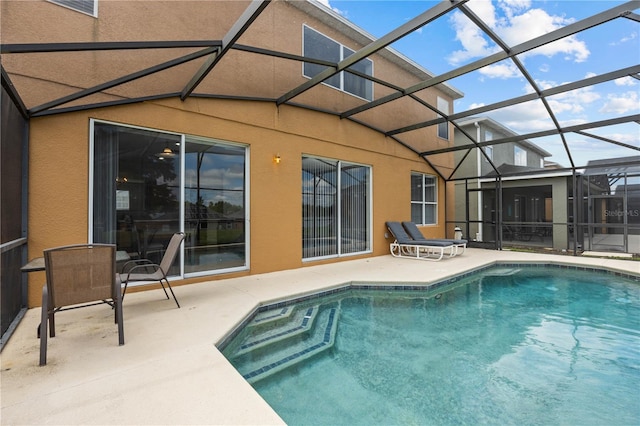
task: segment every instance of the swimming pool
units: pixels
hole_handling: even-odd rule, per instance
[[[224,344],[223,353],[288,424],[587,424],[640,424],[638,389],[640,382],[640,284],[634,277],[568,268],[545,268],[516,265],[503,265],[444,282],[428,290],[409,285],[393,291],[391,286],[351,286],[294,304],[280,304],[258,313],[235,337]]]

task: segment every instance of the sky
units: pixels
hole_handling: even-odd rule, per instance
[[[640,23],[623,18],[605,24],[517,56],[541,90],[627,67],[640,64]],[[624,3],[616,0],[585,0],[579,1],[557,0],[470,0],[467,4],[508,45],[513,46]],[[453,11],[390,46],[436,75],[480,59],[500,50],[482,31],[459,11]],[[577,124],[640,113],[640,80],[629,77],[565,93],[548,99],[556,118],[564,125]],[[526,94],[534,90],[512,61],[502,61],[447,82],[465,96],[454,103],[454,112],[459,112]],[[375,37],[379,38],[437,4],[433,1],[321,0],[323,4]],[[540,101],[522,104],[485,114],[518,134],[554,129],[553,122]],[[576,165],[584,165],[589,160],[640,155],[639,151],[610,144],[580,135],[569,134],[567,140]],[[635,124],[604,127],[588,132],[640,148],[640,126]],[[569,167],[568,158],[559,137],[530,140],[552,154],[550,160]],[[640,7],[633,12],[640,14]]]

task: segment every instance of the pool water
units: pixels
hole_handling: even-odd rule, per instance
[[[429,291],[349,290],[260,314],[262,319],[284,317],[268,326],[270,334],[285,338],[269,346],[264,327],[246,327],[222,352],[289,425],[431,425],[495,424],[640,425],[640,282],[610,274],[572,269],[519,267],[515,269],[491,269],[448,286]],[[236,355],[243,342],[248,342],[253,334],[263,336],[254,338],[256,349]],[[278,366],[263,374],[260,365]]]

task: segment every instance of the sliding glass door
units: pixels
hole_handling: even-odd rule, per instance
[[[370,251],[370,167],[341,161],[309,157],[302,157],[302,224],[303,232],[302,241],[303,259],[330,257]]]
[[[247,267],[245,217],[245,183],[246,147],[176,134],[99,122],[93,122],[92,200],[91,227],[93,242],[115,243],[118,250],[133,258],[144,258],[159,263],[173,233],[184,230],[186,237],[181,254],[172,267],[171,275],[193,274]]]

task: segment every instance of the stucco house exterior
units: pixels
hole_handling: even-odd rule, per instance
[[[14,214],[25,215],[27,259],[39,257],[46,248],[84,242],[114,243],[130,257],[160,258],[171,234],[183,230],[187,237],[171,272],[173,285],[304,267],[313,264],[386,254],[390,248],[384,221],[415,219],[429,237],[452,236],[453,225],[447,226],[446,203],[453,207],[453,198],[445,198],[445,180],[422,158],[376,129],[326,112],[334,107],[354,107],[389,89],[355,73],[341,72],[298,98],[314,97],[317,109],[270,101],[289,88],[304,84],[326,68],[321,61],[339,61],[372,41],[371,36],[316,2],[274,1],[261,13],[233,51],[203,80],[191,86],[189,82],[215,55],[167,68],[132,81],[85,94],[96,106],[75,108],[77,99],[66,98],[73,90],[94,88],[96,77],[116,83],[120,75],[137,72],[130,64],[133,57],[152,68],[160,56],[169,64],[177,55],[173,49],[93,50],[70,60],[64,50],[49,56],[46,63],[37,60],[38,53],[2,57],[8,80],[22,87],[17,101],[3,83],[3,129],[3,144],[28,144],[27,160],[16,174],[27,175],[28,209],[14,205]],[[251,2],[222,1],[84,2],[94,8],[77,11],[78,1],[2,1],[2,43],[66,44],[223,39]],[[427,79],[430,73],[391,49],[380,50],[352,66],[361,75],[383,79],[390,74],[406,86]],[[407,106],[369,112],[380,129],[410,120],[423,121],[424,110]],[[417,94],[422,102],[452,110],[453,102],[463,94],[444,83]],[[453,145],[453,129],[446,123],[424,129],[418,136],[423,149]],[[28,274],[27,305],[38,307],[44,272]],[[275,58],[256,66],[261,49],[288,53],[292,58]],[[84,68],[85,81],[69,80],[69,69]],[[34,113],[28,120],[20,116],[21,100]],[[453,153],[437,166],[453,169]],[[10,270],[6,279],[23,280],[19,270]],[[196,49],[192,44],[176,51],[187,56]],[[313,63],[299,60],[303,56],[317,59]],[[68,101],[52,106],[52,99]],[[20,163],[20,149],[12,157]],[[18,218],[11,229],[21,229]],[[185,86],[193,90],[183,97]]]

